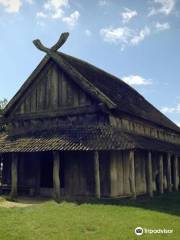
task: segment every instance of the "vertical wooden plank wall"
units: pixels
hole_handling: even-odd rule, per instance
[[[130,174],[129,178],[130,182],[130,191],[132,195],[133,198],[136,198],[136,193],[135,178],[135,152],[134,150],[130,150],[129,153],[130,169],[129,168]]]
[[[110,157],[109,151],[101,151],[99,154],[100,163],[99,168],[100,166],[100,180],[101,196],[104,197],[109,197],[110,193],[110,170],[109,172],[110,166],[109,156]]]
[[[85,152],[79,151],[81,152],[65,152],[63,158],[64,160],[65,158],[65,167],[64,171],[65,175],[65,195],[68,196],[94,196],[95,190],[94,168],[93,153],[89,152]]]
[[[129,153],[128,151],[122,151],[123,161],[123,184],[124,192],[123,190],[124,195],[130,195],[130,180],[129,182],[130,175],[130,171],[129,167],[130,169]]]
[[[125,195],[126,196],[131,195],[130,186],[130,165],[129,155],[128,151],[111,151],[110,154],[110,196],[113,197],[117,196],[121,196]]]
[[[110,196],[113,197],[117,196],[118,194],[117,185],[118,187],[118,182],[117,171],[118,173],[117,166],[117,153],[114,151],[112,151],[110,155]]]
[[[129,156],[129,152],[127,151],[111,151],[110,156],[110,181],[111,197],[116,196],[127,196],[132,195],[132,191],[130,183],[131,174],[132,168],[131,170],[132,166]],[[146,159],[145,152],[140,152],[140,151],[136,153],[135,154],[134,159],[134,163],[135,187],[137,194],[141,194],[146,193],[146,182],[145,163]]]
[[[162,194],[163,194],[164,190],[164,175],[163,166],[164,168],[163,163],[163,154],[160,154],[159,157],[159,193]]]
[[[146,173],[145,168],[146,170],[145,166],[146,162],[146,152],[144,151],[136,151],[135,154],[135,180],[136,192],[137,194],[141,194],[146,193]]]
[[[14,111],[14,112],[24,114],[22,113],[41,112],[47,110],[56,110],[60,107],[75,107],[85,105],[89,105],[93,104],[93,100],[70,79],[60,70],[56,64],[51,64],[48,68],[41,73],[38,79],[34,81],[34,85],[29,88],[27,92],[24,96],[22,100]]]
[[[11,156],[12,156],[11,169],[11,189],[10,198],[13,199],[17,197],[18,183],[18,157],[17,153],[12,153]]]

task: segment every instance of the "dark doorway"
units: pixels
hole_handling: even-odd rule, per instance
[[[65,166],[66,162],[64,157],[61,153],[60,167],[60,173],[59,171],[60,179],[60,188],[65,188]]]
[[[40,166],[41,172],[40,177],[41,175],[40,187],[45,188],[52,188],[53,186],[53,156],[51,152],[44,152],[43,154],[42,152],[41,158],[41,162]]]

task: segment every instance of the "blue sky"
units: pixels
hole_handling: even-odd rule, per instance
[[[1,56],[0,61],[0,98],[6,98],[10,100],[40,61],[44,57],[43,53],[37,50],[32,43],[34,39],[39,38],[46,45],[50,47],[56,42],[62,32],[66,31],[70,31],[70,37],[61,50],[64,52],[87,61],[119,77],[138,90],[143,96],[175,122],[180,125],[180,25],[180,0],[138,0],[134,1],[126,0],[91,0],[91,1],[79,0],[0,0],[0,52]]]

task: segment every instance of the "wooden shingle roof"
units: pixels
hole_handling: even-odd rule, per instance
[[[150,138],[139,135],[135,135],[131,133],[124,132],[119,129],[104,125],[100,125],[98,126],[94,126],[84,127],[80,126],[76,127],[63,127],[56,129],[46,130],[28,134],[17,136],[11,137],[5,134],[0,135],[0,153],[13,152],[25,152],[48,151],[56,150],[65,151],[77,151],[81,150],[85,151],[100,150],[119,150],[138,149],[155,150],[165,152],[175,152],[180,153],[179,145],[173,144],[155,139]]]

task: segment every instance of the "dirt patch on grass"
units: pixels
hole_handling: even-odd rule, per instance
[[[13,208],[20,207],[18,208],[28,207],[32,205],[33,204],[27,204],[15,202],[5,201],[4,202],[0,202],[0,207],[9,208]]]
[[[35,199],[27,198],[19,198],[15,200],[17,201],[10,201],[5,198],[1,197],[0,198],[0,207],[9,208],[17,208],[15,207],[20,208],[29,207],[33,205],[39,204],[49,201],[49,199],[39,198]]]

